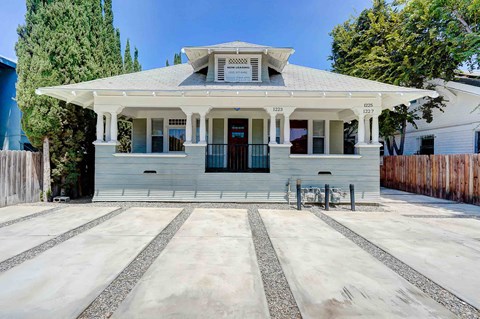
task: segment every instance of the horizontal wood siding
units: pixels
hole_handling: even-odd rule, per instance
[[[205,173],[205,146],[186,146],[186,157],[177,158],[163,157],[116,157],[112,155],[115,151],[114,146],[96,146],[96,187],[95,201],[110,200],[141,200],[145,201],[168,200],[221,201],[234,201],[263,202],[267,201],[282,202],[287,200],[288,181],[295,183],[296,178],[301,178],[304,186],[312,185],[322,186],[327,182],[332,187],[340,187],[347,190],[350,183],[356,184],[358,201],[377,202],[379,197],[379,162],[378,149],[361,150],[362,158],[331,159],[327,158],[290,158],[288,147],[271,147],[271,173]],[[333,175],[318,175],[318,171],[331,171]],[[144,174],[148,171],[156,171],[156,174]]]
[[[0,151],[0,207],[22,203],[28,203],[40,201],[43,174],[42,163],[42,154],[26,151]]]
[[[456,154],[454,155],[438,155],[398,156],[390,156],[384,157],[381,169],[381,182],[382,186],[434,197],[451,200],[480,205],[480,154]]]

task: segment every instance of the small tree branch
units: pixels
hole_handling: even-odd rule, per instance
[[[455,11],[454,9],[453,14],[458,21],[462,24],[465,29],[467,33],[472,34],[473,32],[473,31],[469,25],[463,18],[456,9]]]

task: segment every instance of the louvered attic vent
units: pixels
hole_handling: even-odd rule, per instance
[[[252,56],[226,55],[217,55],[215,59],[215,82],[261,82],[261,56],[259,55]]]

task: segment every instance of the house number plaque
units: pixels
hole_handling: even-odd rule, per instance
[[[373,108],[373,104],[371,103],[364,103],[364,107],[363,112],[365,114],[371,114],[375,113],[375,109]]]

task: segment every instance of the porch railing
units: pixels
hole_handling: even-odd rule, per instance
[[[206,172],[254,172],[265,173],[270,171],[270,152],[268,144],[208,144],[206,148]]]

